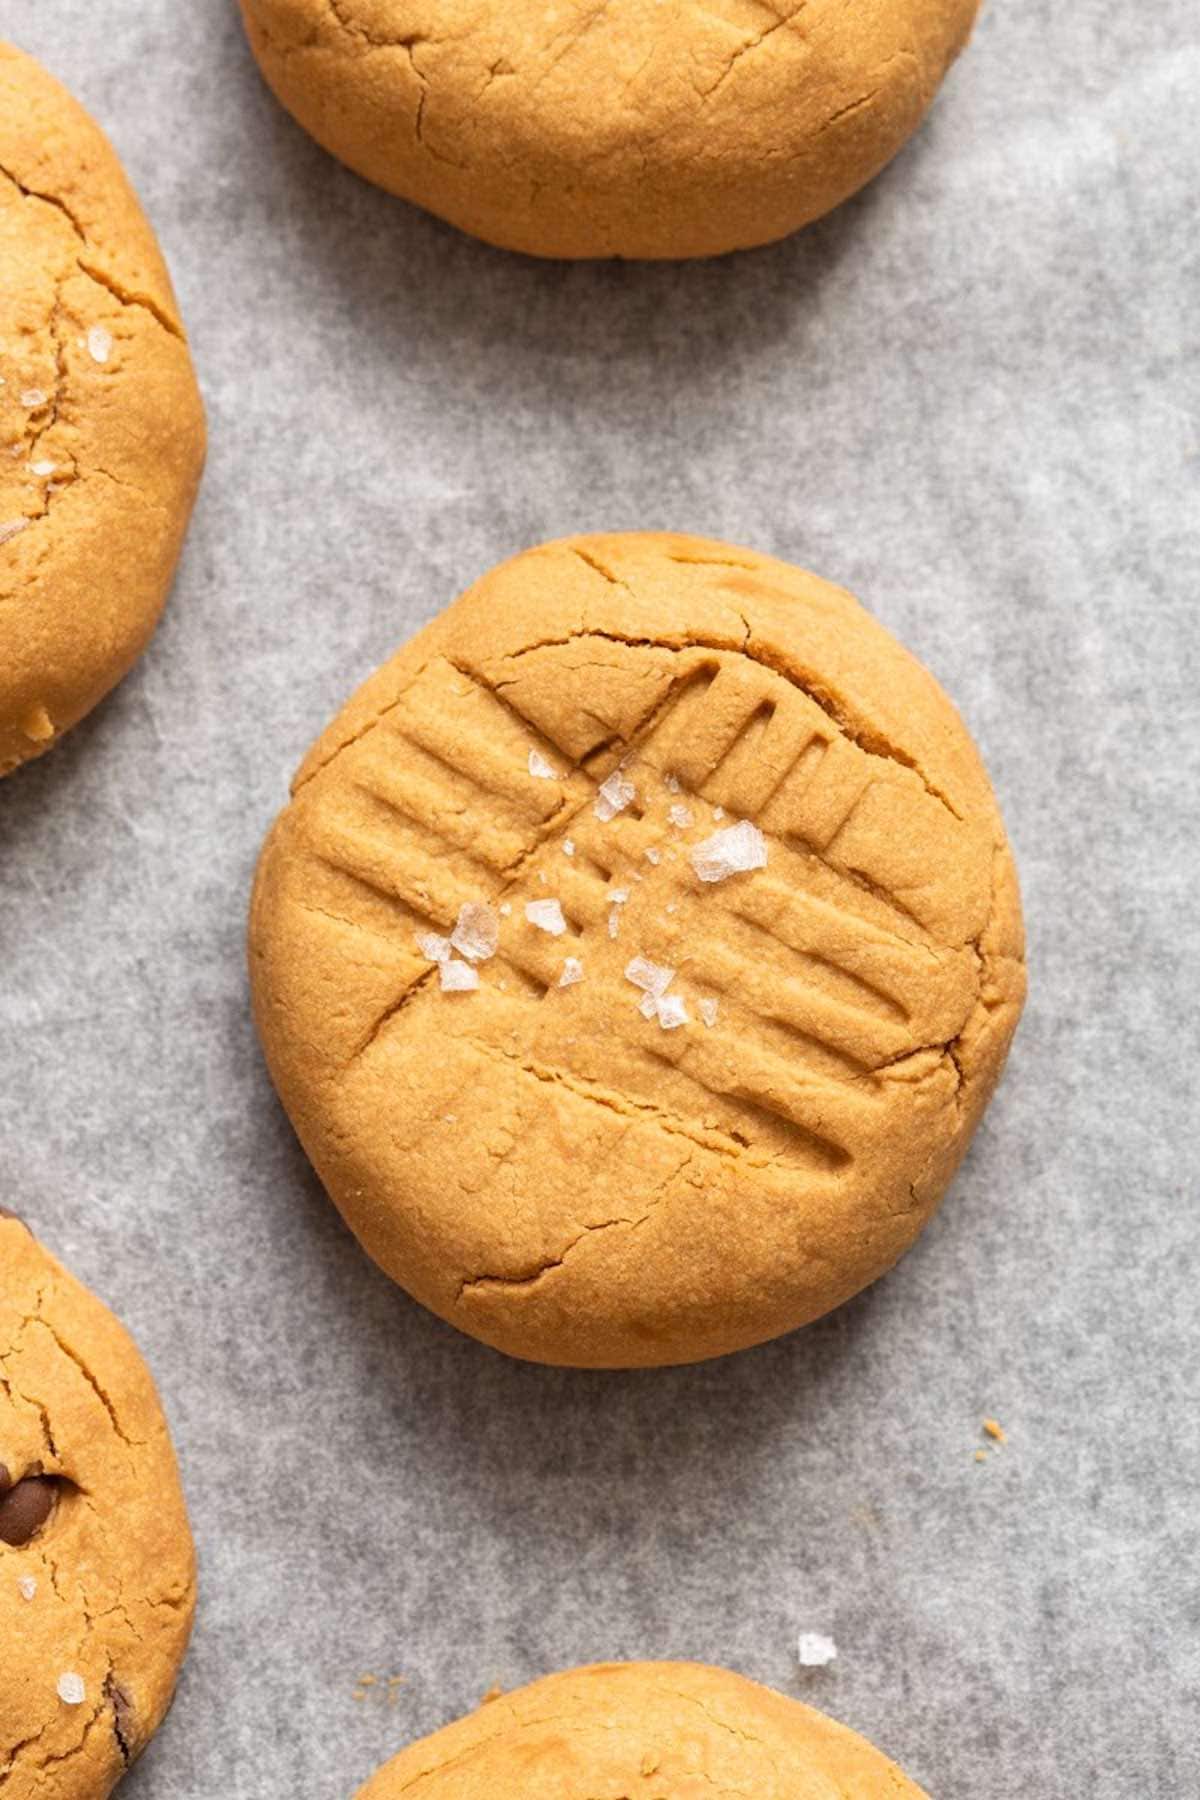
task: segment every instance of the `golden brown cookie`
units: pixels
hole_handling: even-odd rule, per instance
[[[204,451],[203,412],[171,285],[153,235],[108,141],[87,114],[41,66],[11,46],[0,43],[0,554],[0,776],[48,748],[118,682],[146,646],[165,600],[198,484]]]
[[[550,8],[535,0],[241,0],[251,44],[273,92],[317,141],[366,178],[497,245],[541,256],[655,258],[706,256],[776,240],[828,211],[873,178],[915,130],[970,30],[979,0],[791,0],[777,7],[766,0],[570,0]]]
[[[86,1290],[12,1216],[0,1216],[0,1789],[6,1800],[94,1800],[108,1795],[158,1727],[169,1705],[191,1628],[195,1583],[193,1546],[170,1439],[150,1375],[128,1334],[96,1297]]]
[[[664,1662],[597,1665],[556,1674],[488,1702],[473,1714],[417,1742],[383,1767],[358,1793],[362,1800],[528,1800],[711,1800],[716,1794],[778,1800],[919,1800],[923,1792],[869,1742],[821,1713],[733,1673],[697,1664]]]
[[[377,1261],[426,1306],[492,1345],[530,1359],[592,1367],[678,1363],[745,1347],[816,1318],[883,1273],[919,1234],[957,1166],[999,1074],[1024,996],[1023,940],[1016,877],[999,814],[971,739],[937,683],[847,593],[779,561],[705,540],[651,534],[570,539],[528,552],[485,576],[369,680],[309,752],[260,859],[249,932],[254,1005],[271,1072],[302,1141],[345,1218]]]

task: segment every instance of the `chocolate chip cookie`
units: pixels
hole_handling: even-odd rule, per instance
[[[190,1632],[195,1598],[194,1552],[172,1447],[150,1375],[128,1334],[97,1298],[73,1279],[15,1218],[0,1217],[0,1787],[6,1800],[96,1800],[109,1794],[158,1727],[170,1702]]]

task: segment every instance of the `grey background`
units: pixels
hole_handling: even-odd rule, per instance
[[[1192,1795],[1200,1791],[1196,1187],[1197,528],[1200,21],[1193,1],[994,0],[923,133],[879,181],[834,217],[781,247],[697,267],[544,266],[491,251],[361,184],[311,145],[266,95],[225,0],[0,0],[0,29],[54,67],[111,131],[175,271],[210,412],[211,461],[173,602],[153,650],[116,696],[49,758],[0,787],[0,1180],[51,1245],[127,1319],[157,1372],[177,1439],[202,1554],[202,1610],[174,1715],[125,1789],[131,1800],[343,1800],[385,1755],[504,1685],[591,1657],[672,1655],[720,1661],[824,1707],[888,1748],[938,1798]],[[984,747],[1017,847],[1030,923],[1032,995],[1006,1081],[942,1214],[897,1272],[831,1319],[763,1350],[694,1370],[598,1377],[515,1365],[428,1318],[370,1267],[321,1195],[271,1094],[247,1015],[242,923],[256,848],[303,748],[362,676],[481,570],[528,543],[574,529],[643,526],[709,531],[797,560],[852,587],[943,679]],[[798,1629],[831,1630],[842,1654],[828,1671],[797,1670]],[[977,1465],[982,1415],[1001,1419],[1010,1444]]]

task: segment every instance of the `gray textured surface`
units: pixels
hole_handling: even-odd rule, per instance
[[[132,1325],[159,1376],[176,1432],[203,1557],[203,1607],[175,1713],[126,1789],[130,1800],[343,1800],[384,1755],[504,1684],[589,1657],[670,1655],[719,1660],[816,1702],[886,1746],[936,1795],[1108,1800],[1198,1793],[1200,1450],[1197,1422],[1196,1012],[1198,288],[1200,26],[1192,0],[1121,9],[1096,0],[995,0],[925,131],[885,176],[833,219],[780,248],[696,268],[543,267],[491,252],[359,184],[306,141],[262,90],[225,0],[0,0],[0,30],[50,62],[109,128],[157,225],[174,270],[211,412],[211,464],[172,607],[150,656],[114,699],[50,758],[0,787],[0,1178],[45,1237]],[[579,527],[692,527],[785,555],[853,587],[943,679],[983,744],[1017,845],[1030,923],[1033,994],[1006,1082],[940,1218],[893,1276],[823,1325],[757,1352],[691,1371],[604,1378],[507,1363],[421,1313],[369,1267],[320,1194],[272,1097],[248,1023],[241,940],[258,840],[307,741],[368,669],[488,564],[530,542]],[[801,1678],[792,1649],[799,1627],[833,1630],[842,1657]],[[408,1677],[395,1705],[352,1697],[363,1672]],[[1010,1445],[976,1465],[982,1415],[1003,1420]]]

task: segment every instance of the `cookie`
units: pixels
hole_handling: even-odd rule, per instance
[[[358,1800],[399,1800],[399,1795],[419,1793],[421,1800],[585,1800],[589,1796],[637,1796],[649,1800],[696,1800],[715,1794],[752,1796],[757,1800],[921,1800],[922,1791],[866,1740],[816,1710],[727,1671],[696,1664],[663,1662],[598,1665],[553,1675],[485,1703],[479,1710],[411,1746],[387,1764],[359,1791]]]
[[[918,125],[971,28],[979,0],[806,0],[778,10],[756,0],[716,0],[702,8],[673,0],[574,0],[553,9],[525,0],[467,6],[443,0],[241,0],[251,45],[273,93],[317,141],[364,177],[496,245],[548,257],[684,258],[711,255],[776,240],[827,212],[865,184],[894,156]]]
[[[9,45],[0,44],[0,446],[0,776],[50,747],[118,682],[145,647],[164,604],[196,491],[204,453],[204,415],[170,281],[149,226],[106,138],[80,106],[39,64]]]
[[[427,1307],[488,1343],[523,1358],[587,1367],[690,1362],[749,1345],[819,1317],[881,1274],[918,1236],[960,1160],[1004,1062],[1025,992],[1021,916],[1013,863],[990,787],[965,727],[933,679],[846,592],[773,559],[696,538],[652,534],[577,538],[527,552],[485,576],[367,682],[309,752],[261,855],[251,911],[250,961],[256,1018],[272,1076],[304,1146],[345,1218],[378,1263]]]
[[[193,1546],[170,1439],[150,1375],[128,1334],[100,1301],[64,1270],[19,1221],[6,1214],[0,1220],[0,1638],[4,1656],[0,1692],[0,1789],[8,1800],[96,1800],[107,1795],[146,1745],[168,1708],[191,1628],[195,1586]]]

